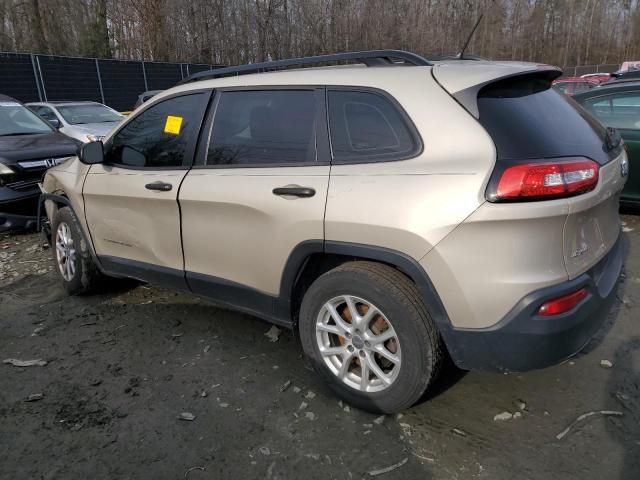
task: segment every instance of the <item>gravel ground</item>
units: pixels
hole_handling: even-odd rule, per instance
[[[342,405],[310,370],[292,333],[282,332],[274,343],[265,335],[271,326],[253,317],[224,310],[189,296],[147,286],[123,285],[111,293],[88,297],[67,297],[60,287],[49,256],[37,235],[0,236],[0,358],[45,360],[46,366],[21,367],[0,363],[0,479],[350,479],[371,478],[392,479],[640,479],[640,217],[624,215],[627,250],[626,274],[618,287],[618,301],[602,331],[583,353],[559,366],[535,372],[504,375],[460,372],[450,366],[430,396],[400,416],[377,417]],[[575,424],[566,435],[557,438],[579,415],[600,410],[615,411],[621,415],[593,415]]]

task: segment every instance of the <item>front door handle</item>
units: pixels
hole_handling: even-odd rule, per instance
[[[314,196],[316,192],[315,189],[309,187],[291,186],[282,187],[274,188],[272,192],[274,195],[283,196],[294,196],[306,198]]]
[[[161,181],[157,181],[155,182],[149,183],[145,185],[145,188],[149,190],[161,191],[165,192],[173,190],[172,189],[172,184],[166,183]]]

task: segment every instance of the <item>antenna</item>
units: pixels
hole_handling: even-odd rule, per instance
[[[484,16],[483,12],[479,17],[469,35],[468,36],[466,41],[459,55],[459,59],[463,61],[464,54],[469,44],[479,25]]]

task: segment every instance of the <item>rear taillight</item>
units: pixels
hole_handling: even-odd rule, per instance
[[[502,172],[493,191],[489,193],[489,200],[494,201],[539,200],[571,196],[583,193],[594,189],[598,182],[599,168],[597,163],[588,159],[578,158],[580,159],[559,159],[555,161],[522,163],[506,167]]]
[[[588,292],[586,288],[582,288],[572,293],[552,300],[545,303],[539,308],[538,313],[539,316],[553,316],[568,312],[573,309],[588,296]]]

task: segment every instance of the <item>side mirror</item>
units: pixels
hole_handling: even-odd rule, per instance
[[[59,129],[61,125],[59,119],[55,118],[52,118],[47,121],[51,124],[50,125],[57,129]]]
[[[89,165],[95,164],[99,164],[104,162],[104,153],[103,144],[100,140],[84,144],[80,148],[78,154],[79,160],[83,163]]]

